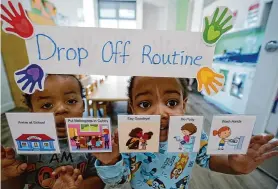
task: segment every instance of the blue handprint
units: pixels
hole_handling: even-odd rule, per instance
[[[29,94],[33,94],[36,89],[43,90],[43,84],[45,76],[43,69],[38,65],[34,64],[31,64],[24,68],[15,72],[15,76],[25,75],[23,77],[17,80],[17,77],[15,77],[16,82],[20,88],[20,84],[26,81],[24,85],[21,88],[22,91]],[[29,90],[26,90],[26,88],[30,85]],[[36,84],[38,84],[38,88],[37,89]]]

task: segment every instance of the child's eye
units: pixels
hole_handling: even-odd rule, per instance
[[[53,106],[54,105],[50,103],[46,103],[40,108],[47,109],[51,109]]]
[[[76,104],[77,102],[77,100],[71,99],[66,102],[69,104]]]
[[[151,105],[151,103],[147,101],[143,101],[139,103],[139,107],[143,108],[144,109],[149,108]]]
[[[176,100],[168,100],[166,105],[169,107],[173,107],[178,105],[179,102]]]

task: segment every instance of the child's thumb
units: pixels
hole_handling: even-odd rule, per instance
[[[27,168],[27,164],[25,163],[20,164],[17,168],[17,174],[19,175],[25,172],[26,168]]]

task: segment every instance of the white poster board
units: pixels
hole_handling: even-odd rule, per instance
[[[94,75],[143,76],[180,77],[195,78],[198,72],[201,67],[211,67],[213,59],[214,47],[208,47],[203,41],[202,36],[202,32],[155,31],[139,30],[109,29],[93,28],[71,27],[64,27],[34,26],[36,33],[30,40],[26,40],[26,46],[30,63],[40,65],[46,73],[57,74],[83,74]]]

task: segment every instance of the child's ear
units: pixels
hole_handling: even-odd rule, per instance
[[[186,107],[188,98],[186,97],[183,101],[183,112],[186,113]]]

